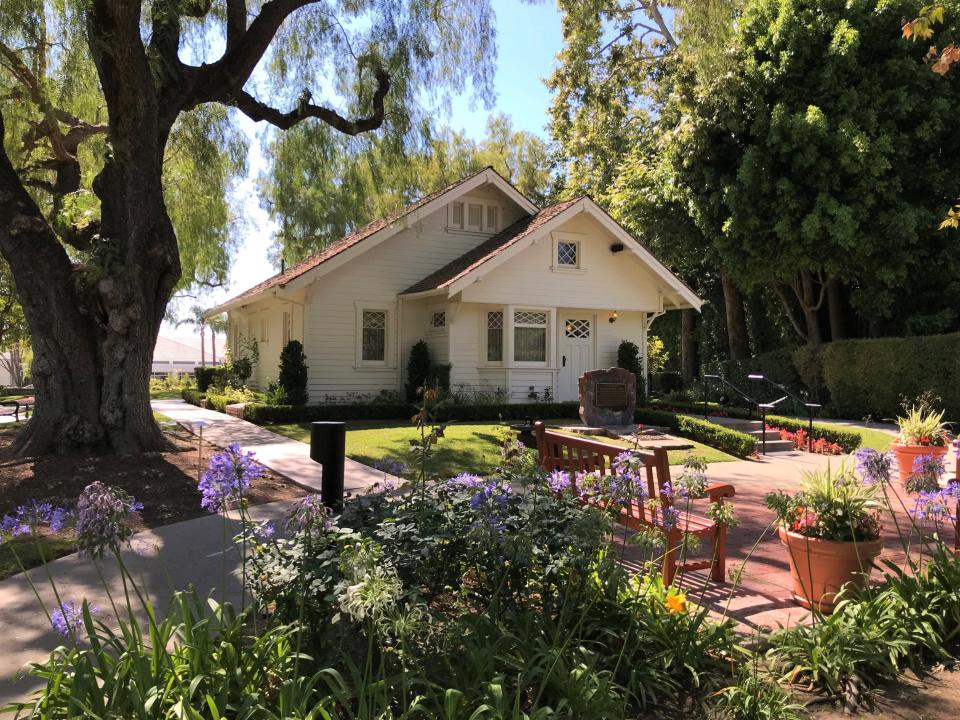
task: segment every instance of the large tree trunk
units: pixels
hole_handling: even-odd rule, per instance
[[[832,341],[844,339],[846,336],[844,322],[844,304],[843,289],[840,281],[836,278],[832,278],[828,281],[827,290],[827,299],[831,339]]]
[[[681,312],[681,363],[683,383],[684,387],[690,387],[697,375],[697,353],[695,335],[695,329],[696,311],[684,308]]]
[[[153,349],[167,303],[181,272],[175,235],[164,205],[161,180],[163,152],[172,119],[164,123],[153,88],[153,78],[139,36],[139,4],[93,4],[88,30],[110,117],[110,152],[92,187],[101,202],[100,236],[95,241],[88,265],[75,266],[20,181],[6,154],[0,150],[0,250],[13,269],[34,346],[35,413],[14,444],[14,452],[24,454],[104,447],[122,455],[163,448],[165,442],[152,416],[149,401],[149,380]]]
[[[750,354],[749,340],[745,314],[743,297],[735,284],[725,271],[721,275],[724,298],[726,323],[729,353],[731,359],[738,360],[749,358]]]
[[[804,315],[806,331],[806,339],[809,344],[818,344],[822,342],[822,335],[820,329],[819,311],[822,304],[822,293],[818,301],[813,276],[809,271],[801,271],[801,278],[802,290],[801,303]]]

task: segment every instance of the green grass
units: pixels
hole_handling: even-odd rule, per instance
[[[182,399],[181,390],[150,390],[150,398],[153,400],[157,400]]]
[[[489,473],[499,460],[499,442],[506,432],[510,432],[506,426],[492,423],[455,423],[446,427],[444,437],[436,444],[430,474],[442,477],[450,477],[462,472]],[[359,421],[347,423],[346,452],[348,457],[368,465],[384,457],[409,462],[410,456],[410,441],[418,438],[419,434],[415,427],[393,421]],[[269,425],[270,430],[302,442],[310,442],[310,423]],[[698,443],[690,443],[696,446],[692,452],[706,457],[708,462],[736,460],[733,457]],[[670,451],[670,464],[681,464],[691,451]]]
[[[75,542],[71,539],[55,536],[40,536],[37,542],[32,537],[21,537],[13,538],[0,545],[0,580],[7,578],[20,572],[20,568],[14,555],[14,550],[24,567],[28,569],[41,565],[43,557],[48,561],[76,552]],[[42,548],[42,555],[37,545],[38,541]]]
[[[886,451],[896,438],[894,435],[878,430],[846,425],[840,425],[819,421],[814,421],[819,425],[825,426],[834,430],[841,430],[856,433],[861,436],[861,447],[867,447],[872,448],[878,451]]]

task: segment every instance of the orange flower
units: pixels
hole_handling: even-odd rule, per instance
[[[668,611],[672,614],[676,614],[686,611],[686,601],[684,593],[677,593],[668,596],[665,601],[665,605]]]

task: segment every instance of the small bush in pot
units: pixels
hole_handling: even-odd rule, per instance
[[[779,491],[767,495],[767,504],[777,515],[780,523],[779,537],[788,550],[795,600],[804,607],[829,613],[833,608],[836,595],[846,583],[862,587],[868,582],[873,562],[882,550],[880,531],[878,493],[881,483],[862,481],[845,462],[834,470],[828,465],[826,469],[805,473],[800,492],[792,495]]]
[[[915,473],[918,459],[922,457],[944,457],[948,451],[949,437],[947,427],[943,420],[945,412],[936,410],[934,399],[926,394],[910,405],[904,405],[904,416],[898,417],[897,422],[900,432],[896,442],[890,446],[897,459],[901,481],[909,491],[908,485],[917,485],[911,482],[911,478]]]

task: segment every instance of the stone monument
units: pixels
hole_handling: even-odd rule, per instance
[[[637,383],[635,374],[622,368],[608,368],[610,369],[588,371],[579,378],[580,418],[585,425],[594,427],[633,425],[636,405],[636,387]]]

